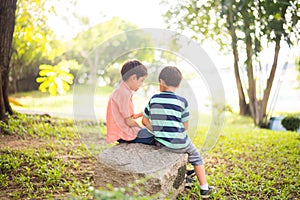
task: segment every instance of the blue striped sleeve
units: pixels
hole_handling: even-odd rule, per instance
[[[185,122],[189,120],[189,114],[188,107],[185,107],[184,111],[182,113],[182,117],[181,115],[182,121],[183,122]]]
[[[147,118],[149,119],[150,117],[150,108],[149,103],[148,103],[144,110],[143,115]]]

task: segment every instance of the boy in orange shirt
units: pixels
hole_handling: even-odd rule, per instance
[[[134,120],[137,118],[142,117],[142,113],[134,114],[134,109],[133,105],[132,98],[133,93],[139,89],[147,76],[147,68],[138,60],[130,60],[125,62],[121,69],[122,81],[118,87],[113,91],[109,98],[107,110],[106,120],[107,126],[107,143],[111,143],[117,141],[120,143],[128,142],[126,143],[140,143],[154,145],[155,143],[154,137],[152,133],[148,131],[148,129],[140,127],[140,125]]]

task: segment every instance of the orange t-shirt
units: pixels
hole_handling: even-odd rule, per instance
[[[120,85],[112,93],[109,98],[106,117],[107,129],[107,135],[106,139],[107,143],[111,143],[116,141],[120,139],[126,140],[128,141],[133,140],[137,137],[138,131],[141,129],[138,127],[130,127],[126,124],[125,119],[133,115],[134,113],[134,109],[132,99],[133,93],[123,80]]]

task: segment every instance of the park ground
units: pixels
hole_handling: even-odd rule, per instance
[[[8,127],[1,122],[0,147],[0,199],[147,199],[147,197],[142,198],[139,193],[132,197],[124,196],[124,190],[130,190],[130,185],[122,189],[98,190],[92,187],[93,183],[94,166],[97,160],[97,154],[111,146],[105,143],[105,124],[92,121],[75,121],[67,116],[36,115],[33,111],[31,114],[19,114],[10,118]],[[201,152],[206,164],[208,182],[217,188],[215,192],[210,199],[300,199],[300,171],[300,133],[287,131],[283,132],[266,129],[261,129],[255,126],[250,118],[238,116],[237,114],[226,112],[223,128],[219,134],[215,146],[209,151]],[[64,112],[61,102],[68,103],[63,97],[51,97],[38,93],[24,94],[19,94],[13,97],[21,102],[39,102],[37,108],[43,109],[47,106]],[[192,139],[200,151],[210,124],[203,123],[194,129],[195,134]],[[183,192],[177,199],[193,200],[199,198],[197,185],[191,189]],[[23,112],[30,107],[23,107]],[[33,101],[33,97],[40,101]],[[52,98],[56,98],[56,102]]]

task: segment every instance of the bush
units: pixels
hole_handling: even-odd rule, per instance
[[[297,130],[300,126],[300,118],[296,116],[286,116],[281,122],[281,123],[283,126],[285,128],[290,131],[297,131]]]

